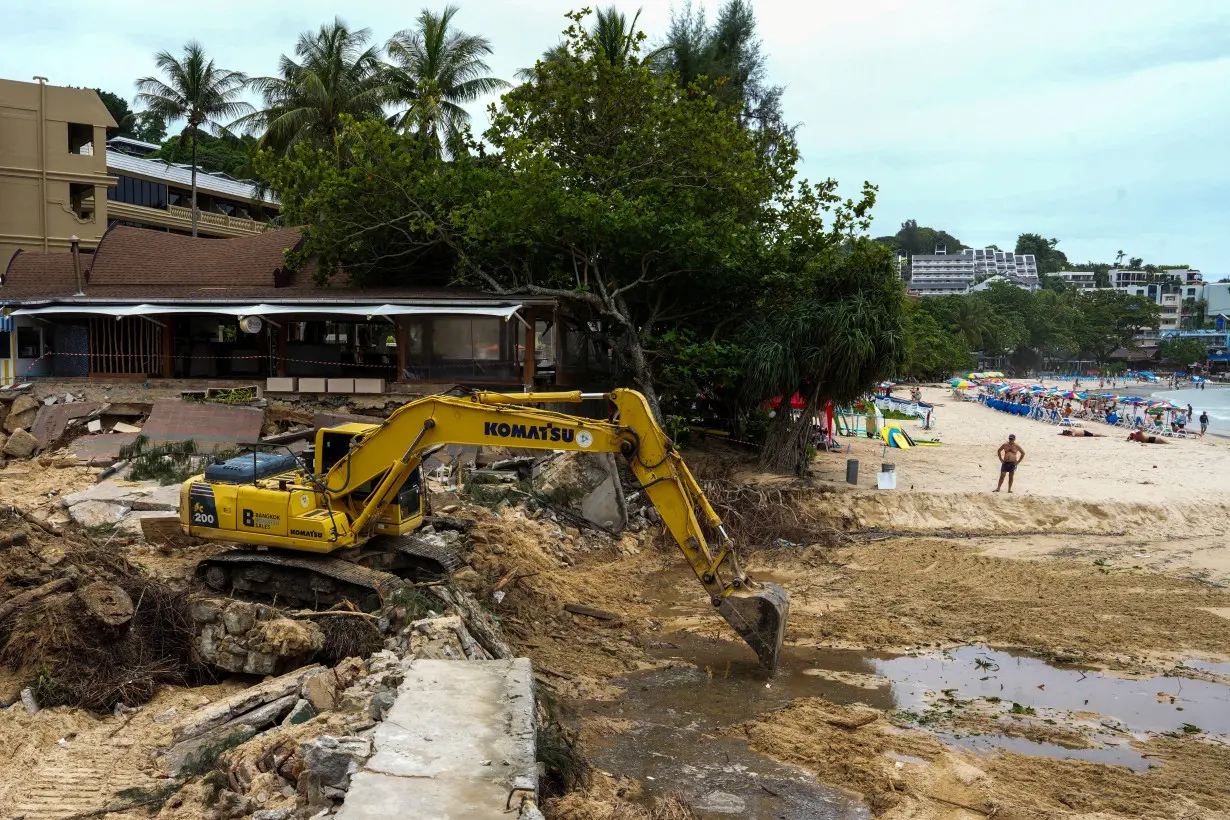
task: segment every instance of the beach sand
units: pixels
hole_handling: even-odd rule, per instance
[[[975,403],[954,400],[949,389],[923,388],[924,399],[936,404],[935,430],[927,434],[916,421],[901,422],[911,435],[940,438],[941,446],[888,450],[866,438],[841,438],[851,453],[821,453],[813,467],[821,485],[836,489],[821,502],[826,514],[845,529],[882,528],[927,533],[953,530],[972,536],[987,555],[1015,558],[1090,556],[1111,566],[1125,566],[1230,584],[1230,442],[1211,436],[1148,446],[1126,440],[1126,430],[1088,421],[1084,429],[1106,434],[1101,438],[1066,437],[1053,425],[1008,415]],[[1013,432],[1027,456],[1018,470],[1013,494],[992,492],[1000,475],[996,449]],[[896,464],[897,490],[875,490],[877,473],[882,462]],[[844,483],[847,458],[860,460],[858,491]]]

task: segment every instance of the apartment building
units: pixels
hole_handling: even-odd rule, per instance
[[[1031,290],[1036,290],[1039,279],[1035,257],[1031,254],[1017,254],[992,248],[983,249],[965,249],[960,254],[974,259],[976,278],[981,279],[985,276],[999,275],[1018,284],[1032,285]]]
[[[15,251],[68,252],[75,236],[83,252],[93,251],[111,223],[186,234],[191,232],[190,188],[191,167],[144,158],[161,146],[125,138],[106,139],[106,130],[117,126],[94,90],[55,86],[38,77],[39,82],[0,81],[0,271],[5,270]],[[239,237],[263,232],[279,209],[277,201],[250,183],[221,174],[198,171],[198,235],[206,238]]]
[[[1097,287],[1095,273],[1092,271],[1061,271],[1055,274],[1071,286],[1080,289],[1093,289]]]
[[[911,257],[911,270],[908,291],[911,295],[924,296],[960,295],[968,293],[975,280],[976,271],[974,259],[960,254],[946,254],[940,246],[935,254],[916,254]]]
[[[996,277],[1033,292],[1039,285],[1035,257],[988,248],[984,249],[966,249],[958,253],[948,254],[941,244],[934,254],[916,254],[911,257],[909,291],[913,295],[923,296],[965,294],[971,292],[976,284]]]

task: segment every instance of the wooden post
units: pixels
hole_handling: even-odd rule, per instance
[[[289,330],[289,322],[282,322],[280,327],[277,330],[277,358],[271,373],[279,377],[283,377],[287,375],[287,366],[286,361],[288,348]]]
[[[409,330],[408,323],[400,316],[394,316],[396,345],[396,367],[395,382],[406,381],[408,347],[409,343]]]
[[[523,370],[523,385],[528,390],[533,390],[536,361],[535,356],[536,351],[535,338],[535,321],[532,314],[526,318]]]
[[[160,329],[162,340],[162,378],[174,378],[174,342],[175,318],[170,315],[161,316],[164,326]]]

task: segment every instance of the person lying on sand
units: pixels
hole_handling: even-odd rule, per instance
[[[1086,430],[1075,431],[1071,429],[1065,429],[1059,433],[1059,435],[1069,437],[1104,437],[1106,435]]]
[[[1170,442],[1155,435],[1145,435],[1141,430],[1137,430],[1129,434],[1128,441],[1138,441],[1143,444],[1169,444]]]

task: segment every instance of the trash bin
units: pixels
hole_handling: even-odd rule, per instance
[[[858,479],[859,461],[855,459],[848,459],[846,467],[846,483],[853,485],[857,485]]]
[[[896,489],[896,483],[895,464],[889,463],[883,463],[880,471],[877,477],[877,489],[888,490]]]

